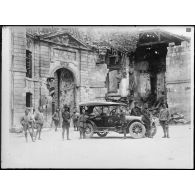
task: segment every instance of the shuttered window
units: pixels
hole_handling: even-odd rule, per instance
[[[30,93],[26,93],[26,107],[32,107],[32,94]]]
[[[31,52],[28,50],[26,50],[26,77],[31,78],[32,78],[32,52]]]

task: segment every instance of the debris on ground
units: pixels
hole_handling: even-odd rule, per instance
[[[176,120],[180,119],[184,119],[184,115],[180,113],[174,113],[173,115],[172,113],[172,117],[171,115],[172,119],[176,119]]]
[[[181,123],[186,124],[190,122],[188,121],[185,119],[184,120],[184,115],[180,113],[173,113],[171,116],[171,121],[175,123]]]

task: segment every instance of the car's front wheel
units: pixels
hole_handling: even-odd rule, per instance
[[[91,138],[93,136],[94,130],[93,125],[91,123],[87,123],[86,125],[85,134],[86,139],[87,138]]]
[[[136,139],[143,138],[145,135],[146,131],[145,127],[142,123],[138,122],[134,122],[129,126],[129,130],[130,136]]]

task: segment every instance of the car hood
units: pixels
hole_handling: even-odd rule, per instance
[[[133,116],[127,115],[125,116],[126,120],[130,120],[128,121],[133,120],[141,120],[141,116]]]

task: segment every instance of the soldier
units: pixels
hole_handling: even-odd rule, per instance
[[[33,138],[34,136],[34,129],[36,128],[35,125],[35,110],[34,107],[30,113],[29,111],[31,121],[30,123],[31,125]]]
[[[148,109],[148,105],[146,102],[143,106],[141,112],[142,110],[142,120],[144,123],[146,127],[147,133],[147,137],[152,138],[151,133],[151,124],[150,126],[151,120],[151,115]]]
[[[162,109],[160,111],[159,117],[160,125],[162,126],[164,134],[163,138],[170,138],[169,133],[169,128],[168,123],[170,119],[170,114],[168,109],[165,103],[162,105]]]
[[[126,139],[126,121],[125,117],[126,115],[125,108],[124,107],[120,107],[120,119],[122,124],[122,128],[124,135],[124,139]]]
[[[74,131],[78,131],[78,126],[79,114],[76,109],[73,113],[72,118],[73,119]]]
[[[131,115],[136,116],[141,116],[142,114],[141,108],[138,106],[138,102],[134,102],[134,106],[131,111]]]
[[[38,111],[35,115],[35,122],[37,126],[37,130],[35,138],[36,140],[37,138],[38,133],[39,135],[38,139],[41,140],[41,133],[43,126],[44,122],[43,109],[40,107],[39,106]]]
[[[55,127],[55,131],[57,131],[57,127],[59,126],[59,122],[60,118],[59,113],[59,109],[57,108],[52,117],[53,122],[54,120]]]
[[[131,115],[131,110],[129,106],[127,107],[126,107],[125,111],[126,115]]]
[[[85,134],[86,124],[87,116],[85,114],[85,109],[82,109],[82,112],[79,118],[79,124],[80,138],[80,139],[84,138],[83,139],[85,138]]]
[[[69,135],[70,121],[70,116],[69,107],[66,105],[64,105],[64,108],[62,112],[62,120],[63,118],[62,127],[62,138],[64,141],[64,137],[65,131],[66,129],[67,136],[67,140],[71,140],[69,139]]]
[[[25,115],[21,118],[20,122],[23,127],[24,132],[25,136],[26,142],[28,142],[28,137],[27,139],[28,135],[28,130],[29,132],[32,140],[34,143],[33,134],[30,130],[30,124],[32,121],[29,114],[29,112],[26,108],[25,113]]]

